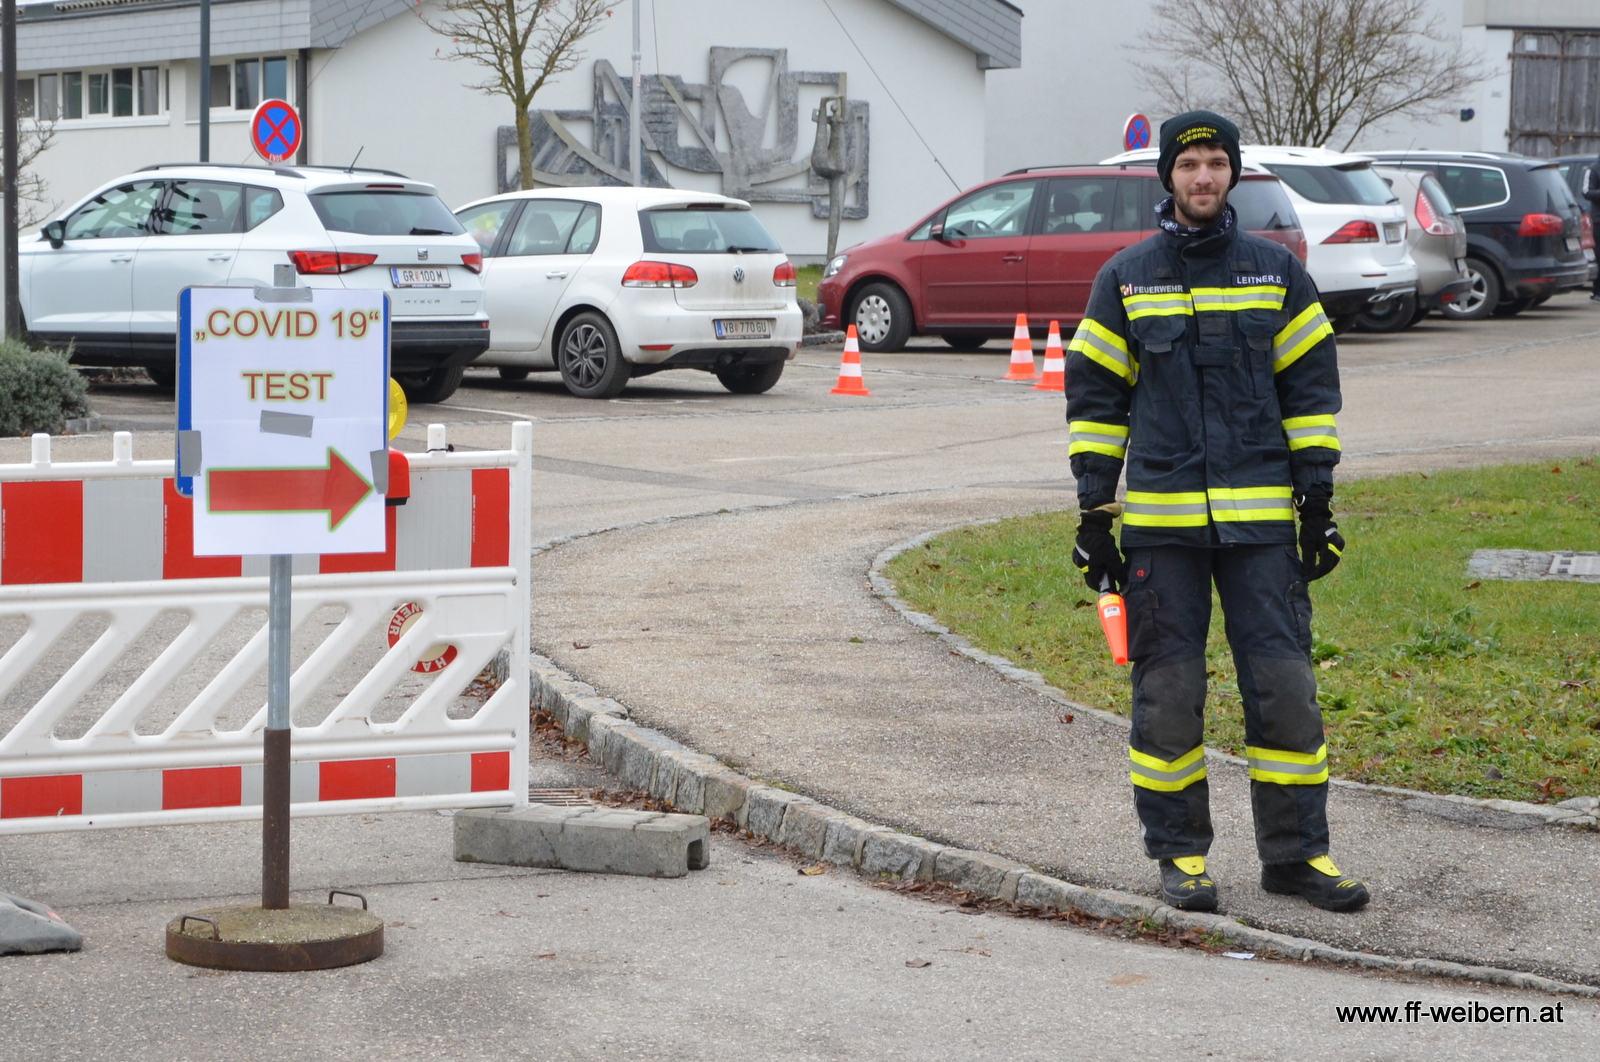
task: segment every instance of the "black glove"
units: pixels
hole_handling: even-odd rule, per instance
[[[1301,554],[1304,580],[1308,582],[1317,580],[1331,572],[1339,564],[1345,544],[1331,515],[1331,494],[1319,492],[1296,496],[1295,503],[1300,516],[1299,545]]]
[[[1119,592],[1127,578],[1127,564],[1121,553],[1111,532],[1113,517],[1111,513],[1099,510],[1081,511],[1075,546],[1072,553],[1072,561],[1084,575],[1087,585],[1097,593],[1104,590],[1108,580],[1110,590]]]

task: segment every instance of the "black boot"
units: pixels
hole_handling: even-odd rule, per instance
[[[1216,911],[1218,904],[1216,885],[1206,871],[1204,856],[1189,856],[1160,860],[1161,894],[1164,902],[1177,909],[1199,911]]]
[[[1287,864],[1264,864],[1260,883],[1265,891],[1278,894],[1302,896],[1316,908],[1343,913],[1356,910],[1369,903],[1370,893],[1365,883],[1359,879],[1342,874],[1326,854],[1306,862]]]

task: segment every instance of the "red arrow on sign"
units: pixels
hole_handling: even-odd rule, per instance
[[[371,485],[333,449],[328,448],[328,465],[324,468],[214,469],[207,471],[208,507],[210,512],[305,512],[328,511],[331,530],[337,527],[371,491]]]

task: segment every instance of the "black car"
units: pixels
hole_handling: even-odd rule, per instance
[[[1596,161],[1597,155],[1562,156],[1554,160],[1558,169],[1581,208],[1592,211],[1600,208],[1591,204],[1583,194],[1586,175]]]
[[[1464,220],[1468,236],[1466,266],[1474,287],[1445,308],[1445,316],[1460,319],[1513,315],[1556,294],[1587,286],[1594,269],[1593,237],[1580,206],[1555,161],[1506,153],[1421,151],[1380,151],[1365,153],[1386,163],[1431,169]]]

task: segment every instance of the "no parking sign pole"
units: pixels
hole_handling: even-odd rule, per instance
[[[374,957],[382,950],[382,920],[348,908],[290,908],[290,661],[292,554],[382,553],[386,544],[384,501],[388,472],[388,300],[381,291],[295,288],[188,288],[179,299],[177,490],[193,499],[193,546],[195,556],[269,555],[267,714],[263,742],[263,853],[261,905],[217,909],[183,917],[213,924],[214,941],[181,940],[189,962],[232,969],[319,969]]]

